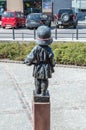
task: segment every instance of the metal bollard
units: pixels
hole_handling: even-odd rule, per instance
[[[76,38],[78,41],[78,27],[76,30]]]
[[[74,38],[74,33],[72,33],[72,41]]]
[[[15,35],[14,28],[13,29],[13,41],[15,39]]]
[[[34,39],[36,39],[36,31],[34,27]]]
[[[57,39],[57,27],[55,30],[55,39]]]

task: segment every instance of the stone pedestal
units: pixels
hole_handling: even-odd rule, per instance
[[[41,96],[33,95],[33,126],[34,124],[33,130],[50,130],[50,99],[49,95],[45,96]]]

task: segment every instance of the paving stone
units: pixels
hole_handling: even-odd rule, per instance
[[[49,81],[49,85],[48,89],[50,94],[51,112],[51,130],[86,130],[86,68],[78,67],[61,66],[57,66],[56,68],[55,66],[55,72],[52,77]],[[34,79],[32,76],[33,66],[27,66],[23,64],[14,63],[10,63],[0,62],[0,130],[32,130],[32,105],[34,85]]]

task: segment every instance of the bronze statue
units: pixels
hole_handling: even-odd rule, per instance
[[[49,46],[52,42],[53,41],[51,37],[51,31],[49,27],[43,25],[43,26],[38,27],[37,32],[37,40],[36,42],[38,45],[34,47],[30,53],[31,54],[28,54],[24,62],[26,63],[24,64],[30,65],[34,64],[33,75],[35,79],[35,93],[42,96],[45,96],[47,92],[48,84],[48,78],[51,78],[52,77],[52,73],[54,72],[55,61],[54,60],[54,55],[50,46]]]

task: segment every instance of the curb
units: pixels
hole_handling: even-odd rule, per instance
[[[12,63],[23,64],[23,61],[17,61],[5,59],[1,59],[0,62],[8,63]]]
[[[56,64],[56,67],[60,67],[67,68],[73,68],[82,69],[86,69],[86,66],[82,66],[70,65],[66,65],[60,64]]]

